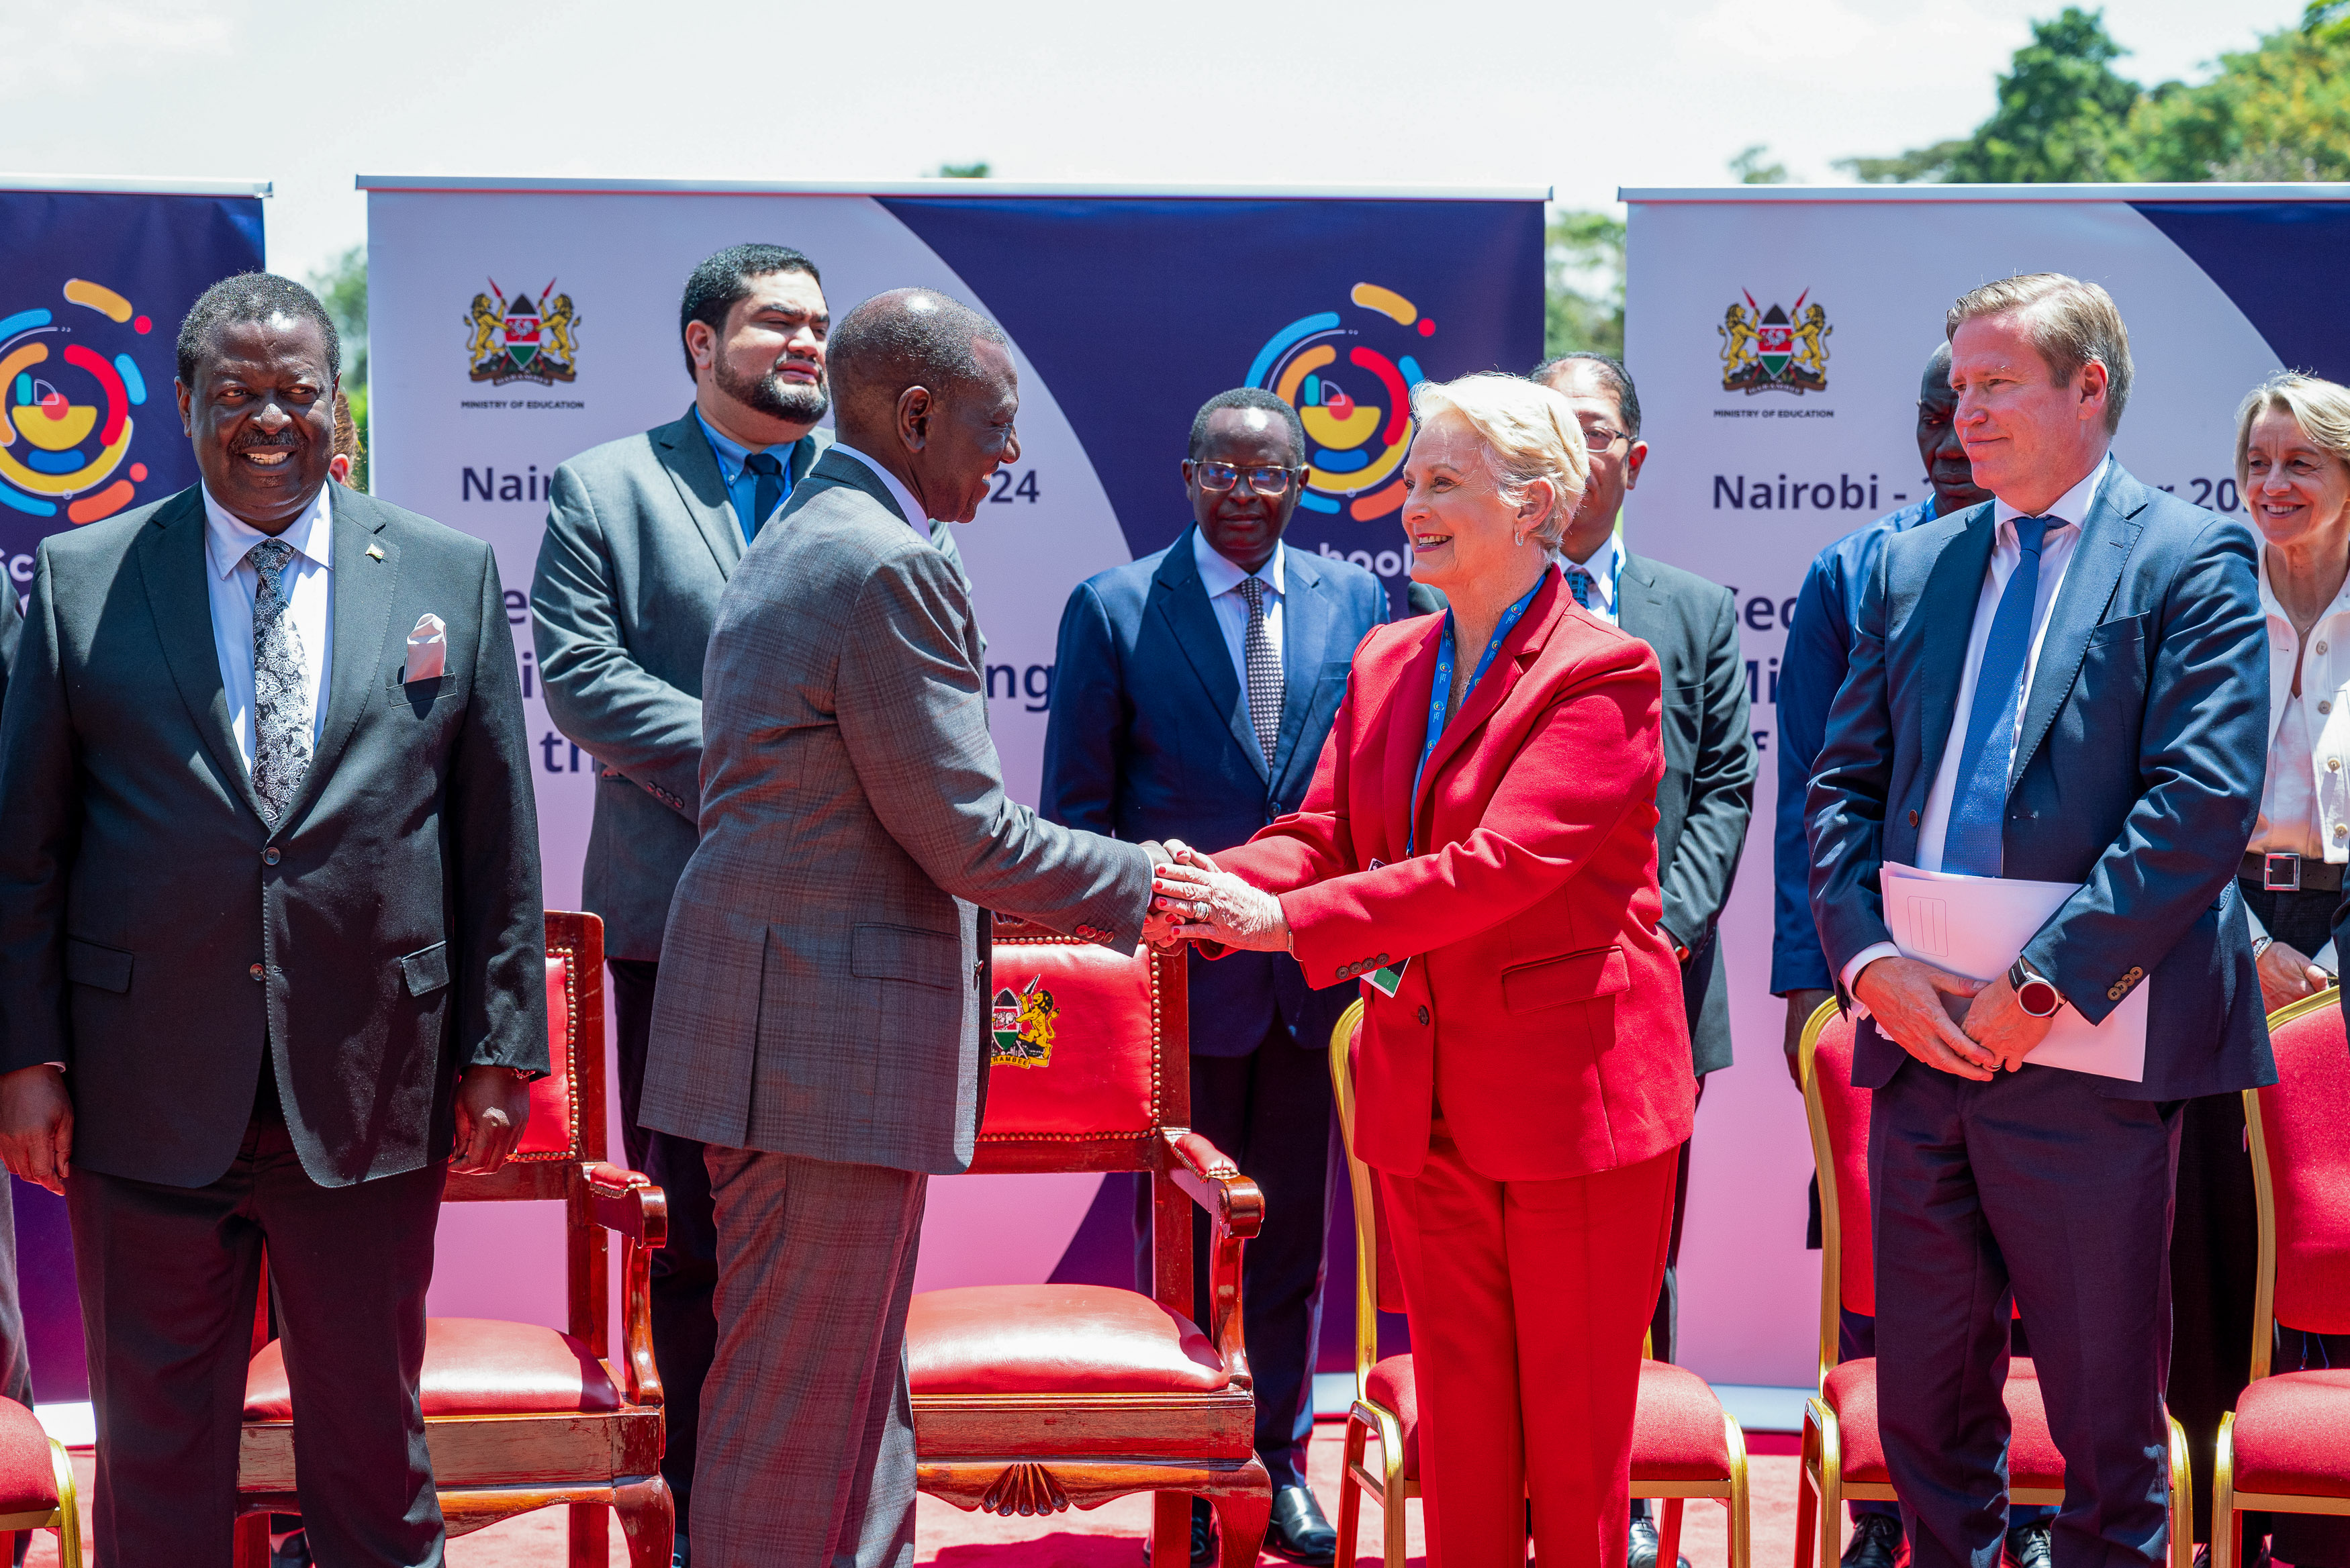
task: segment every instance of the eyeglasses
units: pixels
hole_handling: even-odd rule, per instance
[[[1586,427],[1584,434],[1587,449],[1595,453],[1608,451],[1619,441],[1627,441],[1631,438],[1627,433],[1601,427]]]
[[[1304,471],[1276,466],[1263,466],[1243,469],[1230,463],[1192,461],[1191,464],[1193,477],[1202,489],[1219,493],[1230,491],[1243,476],[1253,491],[1263,496],[1276,497],[1286,493],[1295,478]]]

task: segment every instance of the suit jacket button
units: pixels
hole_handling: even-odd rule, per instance
[[[252,979],[256,981],[262,981],[265,978],[265,966],[258,961],[250,966],[249,972]]]
[[[1378,964],[1384,965],[1389,961],[1388,955],[1383,952],[1377,956],[1378,957],[1373,961]]]
[[[1917,810],[1913,809],[1908,813],[1908,825],[1913,827],[1918,826],[1920,819],[1919,814]]]
[[[274,866],[279,863],[282,857],[280,849],[274,845],[266,847],[262,851],[261,857],[265,864]]]
[[[1424,1006],[1419,1006],[1417,1011],[1417,1021],[1423,1028],[1430,1023],[1430,1014],[1428,1009]]]

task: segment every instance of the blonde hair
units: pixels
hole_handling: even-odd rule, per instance
[[[2235,452],[2235,472],[2245,503],[2250,504],[2248,468],[2250,433],[2253,423],[2262,413],[2274,410],[2288,412],[2311,441],[2350,469],[2350,389],[2332,381],[2299,373],[2284,372],[2272,377],[2249,392],[2239,410]]]
[[[2059,274],[2019,275],[1984,286],[1960,296],[1946,313],[1946,337],[1954,340],[1956,332],[1966,320],[2013,312],[2026,312],[2034,346],[2058,386],[2068,385],[2091,361],[2104,365],[2108,374],[2105,425],[2109,435],[2116,431],[2132,387],[2134,373],[2126,328],[2112,296],[2100,286]]]
[[[1486,447],[1488,466],[1503,498],[1513,505],[1523,504],[1534,482],[1548,481],[1555,497],[1550,511],[1529,530],[1529,536],[1554,554],[1559,549],[1588,478],[1587,451],[1579,421],[1568,401],[1555,389],[1518,376],[1499,372],[1479,372],[1447,382],[1422,381],[1411,390],[1413,419],[1423,427],[1439,411],[1457,411],[1470,425]]]

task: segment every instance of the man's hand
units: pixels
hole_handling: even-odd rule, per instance
[[[1813,1013],[1834,994],[1825,988],[1798,988],[1784,994],[1787,1006],[1784,1040],[1784,1051],[1789,1075],[1800,1091],[1802,1084],[1800,1053],[1801,1039],[1804,1028]]]
[[[2286,1004],[2315,992],[2333,982],[2333,977],[2293,947],[2282,941],[2271,941],[2261,953],[2256,962],[2265,1011],[2272,1012]]]
[[[1216,867],[1211,858],[1174,839],[1166,844],[1175,864],[1159,867],[1154,877],[1153,909],[1170,918],[1173,933],[1179,938],[1252,950],[1286,950],[1291,943],[1285,915],[1277,898]]]
[[[74,1111],[59,1069],[44,1064],[0,1075],[0,1159],[11,1174],[61,1196],[68,1177],[74,1134]]]
[[[1878,1030],[1919,1061],[1933,1068],[1980,1082],[1992,1079],[1998,1056],[1960,1030],[1947,998],[1970,999],[1984,989],[1984,982],[1958,976],[1907,957],[1890,956],[1871,961],[1854,981],[1854,995],[1872,1012]]]
[[[1995,1064],[2012,1072],[2022,1066],[2025,1057],[2046,1037],[2054,1017],[2037,1017],[2023,1012],[2005,974],[1979,992],[1967,1013],[1964,1027],[1965,1033],[1997,1057]]]
[[[510,1069],[502,1066],[478,1065],[467,1068],[461,1076],[455,1105],[457,1145],[450,1164],[452,1175],[490,1175],[501,1168],[514,1150],[529,1117],[528,1085]]]

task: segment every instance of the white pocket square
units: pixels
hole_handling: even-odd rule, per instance
[[[436,614],[422,614],[408,637],[403,682],[411,682],[442,677],[445,671],[446,644],[445,622]]]

